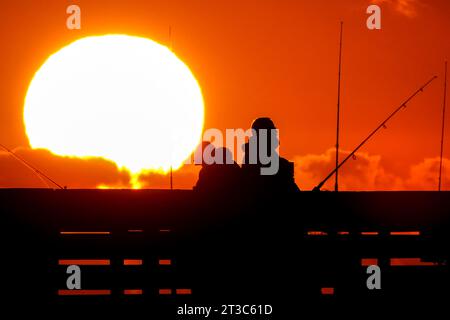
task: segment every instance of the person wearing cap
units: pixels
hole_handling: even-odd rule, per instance
[[[252,135],[247,143],[243,144],[244,156],[242,170],[243,180],[247,187],[256,192],[285,193],[292,193],[300,191],[295,182],[294,175],[294,163],[284,158],[280,157],[277,151],[279,144],[278,131],[275,125],[271,119],[267,117],[261,117],[253,121],[252,126]],[[275,170],[268,171],[269,167],[273,167],[275,162]],[[262,161],[264,157],[266,161]],[[268,164],[266,160],[270,160]]]

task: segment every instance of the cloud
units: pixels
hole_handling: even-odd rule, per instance
[[[129,182],[130,178],[128,172],[122,171],[112,162],[99,158],[92,158],[86,159],[67,157],[61,157],[54,155],[47,150],[39,149],[34,150],[27,148],[18,148],[13,151],[20,157],[48,176],[59,184],[71,188],[95,188],[100,185],[113,185],[119,187],[130,188]],[[8,153],[4,152],[0,152],[0,187],[7,188],[41,188],[47,186],[45,182],[40,179],[38,175]]]
[[[438,185],[439,167],[439,157],[434,158],[428,158],[424,159],[421,163],[414,165],[410,168],[410,174],[409,178],[405,182],[405,188],[411,190],[436,190]],[[450,160],[445,158],[444,157],[443,162],[442,178],[441,185],[442,187],[448,190],[450,187]]]
[[[401,179],[387,172],[381,164],[381,157],[378,155],[370,155],[364,152],[356,153],[355,158],[349,160],[339,171],[339,185],[341,190],[392,190],[401,189]],[[301,189],[310,190],[326,177],[333,169],[335,165],[335,149],[328,149],[325,153],[317,155],[311,154],[294,158],[296,165],[296,180]],[[323,187],[324,191],[326,189],[330,190],[334,189],[334,177],[331,177]],[[348,156],[350,152],[341,150],[339,156],[341,160]]]
[[[418,0],[376,0],[372,3],[378,4],[382,4],[386,3],[389,6],[393,8],[397,12],[405,16],[412,18],[417,16],[418,14],[418,7],[420,4]]]
[[[201,168],[201,166],[193,165],[185,165],[176,171],[173,172],[173,189],[192,189],[198,179],[198,175]],[[170,189],[170,174],[165,175],[149,172],[148,173],[144,173],[139,176],[138,182],[142,189],[143,188]]]
[[[426,158],[421,162],[411,165],[407,174],[403,177],[384,168],[381,155],[372,155],[366,152],[361,152],[356,155],[356,160],[351,159],[340,169],[339,180],[340,190],[372,191],[377,190],[437,190],[439,167],[439,158]],[[60,184],[69,188],[96,188],[101,186],[111,188],[131,188],[130,175],[127,171],[121,170],[112,162],[99,158],[82,159],[78,158],[60,157],[41,149],[33,150],[26,148],[17,148],[14,152]],[[320,182],[334,167],[335,150],[331,148],[320,154],[311,154],[294,157],[296,183],[304,190],[310,190]],[[47,186],[34,172],[5,152],[0,152],[0,188],[42,188]],[[191,189],[197,180],[200,166],[186,165],[173,173],[173,184],[175,189]],[[138,180],[142,188],[170,189],[170,176],[152,173],[143,173]],[[443,190],[450,190],[450,160],[445,158],[443,162],[442,182]],[[334,177],[331,177],[322,189],[334,190]],[[340,151],[340,160],[348,155],[349,151]]]
[[[59,184],[71,188],[132,188],[132,178],[129,172],[121,169],[113,162],[100,158],[87,158],[65,157],[57,156],[44,149],[16,148],[14,153],[48,176]],[[35,172],[16,159],[9,153],[0,151],[0,188],[44,188],[49,186],[57,187],[50,182],[40,178]],[[181,189],[191,189],[196,182],[200,166],[186,165],[180,169],[173,173],[173,180],[174,188]],[[143,173],[137,178],[141,188],[145,188],[166,189],[170,188],[170,176],[161,174],[149,173]]]
[[[388,171],[382,164],[382,157],[379,155],[371,155],[365,152],[356,153],[356,159],[349,159],[347,163],[343,165],[339,171],[339,182],[340,190],[351,190],[364,191],[383,190],[387,191],[398,190],[436,190],[438,184],[439,158],[426,158],[421,162],[410,167],[408,175],[404,177]],[[319,183],[334,169],[335,163],[335,149],[331,148],[322,154],[310,154],[303,156],[298,156],[294,158],[295,164],[295,175],[296,181],[300,188],[306,190],[310,190]],[[443,159],[442,183],[443,189],[450,189],[450,159]],[[334,175],[328,181],[322,188],[324,190],[334,190]],[[341,151],[339,156],[342,161],[350,152],[347,151]]]

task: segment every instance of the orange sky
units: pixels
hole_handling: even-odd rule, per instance
[[[63,159],[40,151],[30,151],[22,120],[23,100],[32,76],[50,54],[80,37],[109,33],[124,33],[144,36],[167,45],[169,24],[173,28],[175,53],[191,68],[203,90],[206,111],[205,128],[247,128],[254,117],[271,116],[280,130],[282,156],[296,162],[296,181],[303,190],[319,182],[332,166],[335,131],[339,21],[344,20],[344,33],[341,149],[350,151],[384,118],[409,95],[434,74],[440,77],[384,130],[365,146],[356,161],[349,162],[342,171],[342,188],[350,190],[436,189],[443,86],[443,62],[450,57],[450,2],[446,0],[310,0],[213,0],[153,1],[149,0],[17,1],[2,1],[0,16],[0,38],[2,49],[0,53],[0,143],[14,150],[62,184],[71,187],[94,187],[101,184],[128,187],[127,174],[118,172],[113,164],[100,160]],[[0,153],[0,187],[42,187],[42,183],[35,176],[5,153]],[[366,7],[376,2],[382,7],[382,29],[371,31],[366,28]],[[66,29],[66,7],[71,4],[79,4],[82,11],[82,30]],[[195,183],[198,167],[175,172],[175,188],[189,188]],[[144,178],[146,187],[168,187],[168,178],[151,175]],[[450,188],[450,163],[446,164],[444,187]],[[450,158],[450,123],[447,123],[446,156]]]

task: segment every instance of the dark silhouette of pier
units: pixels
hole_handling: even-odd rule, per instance
[[[431,310],[445,309],[449,294],[449,260],[450,194],[445,192],[305,192],[290,194],[253,195],[247,191],[228,193],[205,193],[177,190],[80,190],[4,189],[0,191],[3,258],[1,269],[3,290],[7,293],[4,302],[20,300],[23,306],[34,305],[72,309],[94,308],[111,312],[115,307],[144,308],[150,314],[156,313],[166,315],[157,319],[175,319],[176,306],[184,304],[272,304],[275,314],[294,312],[298,307],[326,306],[326,310],[355,305],[405,311],[413,306]],[[75,263],[82,269],[81,284],[83,289],[75,295],[66,288],[66,267]],[[381,290],[368,290],[366,286],[366,267],[375,263],[381,267]]]

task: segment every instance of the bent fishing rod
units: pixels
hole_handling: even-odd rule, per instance
[[[410,102],[414,97],[425,89],[431,82],[437,78],[437,76],[433,76],[433,77],[410,96],[397,108],[377,127],[345,158],[342,162],[331,171],[329,175],[324,178],[312,191],[320,191],[321,188],[336,172],[347,160],[354,156],[355,153],[368,141],[377,133],[379,129],[386,127],[386,123],[392,118],[401,110],[407,107],[406,104]]]

